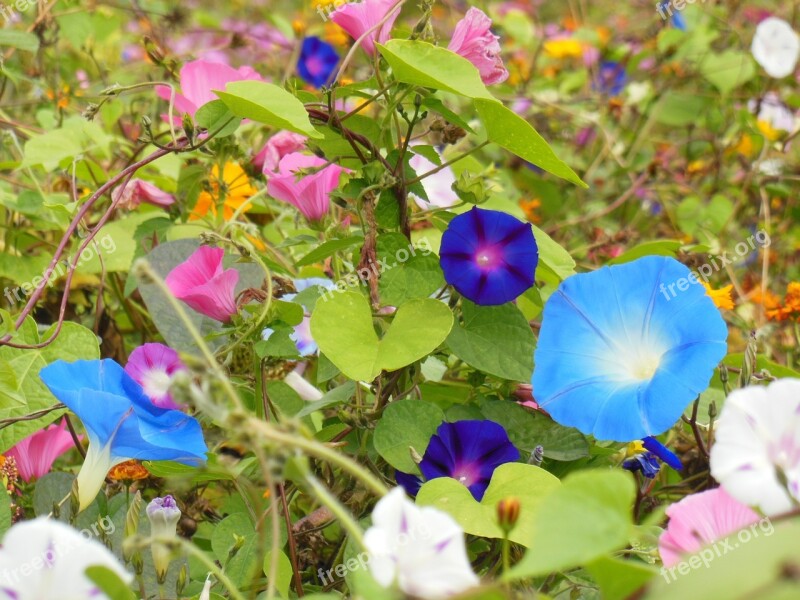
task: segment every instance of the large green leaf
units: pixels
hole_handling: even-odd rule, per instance
[[[79,116],[74,116],[65,120],[61,128],[48,131],[31,137],[25,144],[22,167],[32,166],[41,164],[46,169],[52,171],[64,160],[89,152],[98,152],[103,156],[109,156],[109,148],[112,138],[96,123],[87,121]]]
[[[557,276],[560,281],[576,273],[575,272],[576,263],[571,255],[545,232],[536,226],[532,226],[533,231],[539,252],[539,263],[537,271],[544,270],[548,271]],[[537,279],[541,273],[537,272]]]
[[[450,92],[471,98],[482,98],[497,102],[482,82],[477,68],[468,60],[449,50],[418,40],[405,40],[395,39],[388,41],[385,45],[377,44],[379,51],[389,64],[396,79],[404,83]]]
[[[5,346],[0,349],[0,364],[10,367],[15,377],[16,389],[6,389],[5,394],[24,399],[23,403],[0,407],[0,419],[5,419],[24,416],[51,407],[59,402],[39,378],[39,371],[49,363],[59,359],[71,362],[79,359],[98,359],[100,355],[97,337],[88,329],[78,324],[68,321],[63,323],[60,333],[53,342],[44,348],[34,349],[18,349]],[[0,430],[0,452],[5,451],[19,441],[56,419],[63,414],[65,410],[58,410],[38,419],[15,422],[12,426]],[[49,338],[55,329],[55,325],[51,327],[39,337],[36,323],[29,317],[19,329],[18,336],[14,338],[14,342],[32,345]],[[0,387],[12,384],[9,376],[0,381]]]
[[[214,90],[217,95],[234,115],[279,128],[288,130],[318,139],[324,137],[312,125],[304,106],[296,97],[276,85],[260,81],[249,81],[230,82],[224,91]]]
[[[749,53],[729,49],[706,55],[700,64],[700,73],[723,94],[727,94],[736,88],[751,80],[756,74],[755,64],[752,57]]]
[[[631,513],[635,495],[634,481],[628,472],[604,469],[576,472],[568,476],[561,486],[543,499],[536,514],[532,534],[526,544],[534,550],[528,552],[520,563],[511,570],[511,577],[524,578],[541,575],[582,565],[623,547],[627,544],[632,528]]]
[[[486,131],[488,139],[523,159],[552,174],[585,188],[589,187],[572,169],[558,157],[547,143],[527,121],[495,99],[476,98],[474,103]]]
[[[637,560],[625,560],[609,557],[602,557],[586,565],[587,570],[599,585],[604,600],[625,600],[632,597],[635,591],[657,576],[658,571],[653,567]]]
[[[10,47],[32,53],[37,51],[39,47],[39,39],[35,34],[13,29],[4,29],[0,31],[0,47]],[[9,8],[13,4],[9,2]]]
[[[408,473],[419,473],[418,467],[411,457],[410,450],[411,446],[421,456],[423,456],[431,437],[444,420],[444,414],[440,408],[433,404],[419,400],[402,400],[388,405],[375,429],[374,444],[376,450],[389,464],[401,471]]]
[[[389,371],[397,370],[425,357],[442,343],[452,327],[453,316],[446,304],[430,299],[414,299],[400,306],[383,338],[379,338],[373,325],[371,309],[365,297],[357,292],[334,293],[317,302],[311,321],[311,331],[321,350],[336,367],[349,377],[356,380],[371,381],[384,370]]]
[[[381,301],[387,305],[398,306],[411,299],[429,297],[446,283],[440,266],[438,257],[429,250],[415,247],[401,234],[390,233],[379,236],[377,243],[377,256],[386,265],[380,275],[379,286]]]
[[[560,482],[555,476],[536,466],[519,463],[507,463],[497,468],[481,501],[476,501],[468,489],[464,485],[452,478],[439,478],[426,482],[417,494],[417,504],[434,506],[450,514],[462,527],[469,534],[492,538],[503,538],[503,532],[497,524],[496,515],[496,506],[499,501],[511,497],[517,498],[520,503],[519,518],[509,537],[512,541],[529,547],[533,538],[535,522],[544,498],[560,486]]]
[[[533,356],[535,341],[529,323],[517,307],[510,303],[498,306],[479,306],[465,299],[462,303],[463,324],[458,324],[452,329],[446,343],[454,354],[471,366],[488,374],[512,381],[529,381],[533,370]]]

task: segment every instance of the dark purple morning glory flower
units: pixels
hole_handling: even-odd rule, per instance
[[[479,305],[500,305],[515,299],[534,285],[534,275],[538,259],[538,249],[530,224],[523,222],[504,212],[475,208],[451,220],[441,240],[440,262],[447,282],[465,297]]]
[[[649,436],[642,439],[642,444],[645,449],[659,458],[663,462],[670,466],[672,468],[679,471],[682,470],[683,466],[679,458],[671,451],[657,440],[656,438]]]
[[[317,37],[312,36],[304,38],[297,66],[298,73],[305,81],[318,88],[330,82],[340,58],[333,46],[323,41]]]
[[[612,96],[616,96],[620,94],[624,87],[627,81],[627,76],[624,65],[614,61],[605,61],[600,65],[598,74],[593,84],[593,88],[597,91]]]
[[[425,479],[429,480],[441,477],[450,477],[457,480],[468,488],[476,500],[481,501],[495,469],[505,463],[517,461],[521,455],[511,442],[504,428],[495,422],[487,420],[465,420],[452,423],[445,422],[440,425],[430,441],[419,467]],[[421,483],[418,477],[400,472],[396,472],[396,479],[410,495],[415,495]]]
[[[650,452],[644,452],[637,455],[624,461],[622,467],[632,472],[641,471],[644,477],[648,479],[653,479],[658,473],[660,469],[660,463],[654,454]]]

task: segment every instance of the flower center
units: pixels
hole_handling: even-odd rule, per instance
[[[480,269],[490,269],[496,267],[499,260],[499,254],[492,248],[482,248],[476,252],[474,260]]]
[[[473,465],[457,465],[453,472],[452,477],[465,486],[468,487],[474,484],[478,479],[478,474],[472,466]]]
[[[633,360],[630,366],[630,373],[633,379],[640,380],[647,380],[652,378],[660,365],[660,356],[656,354],[641,354]]]
[[[171,377],[164,369],[153,369],[144,376],[142,386],[145,392],[149,397],[159,399],[167,395],[171,381]]]

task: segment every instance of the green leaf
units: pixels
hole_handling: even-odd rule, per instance
[[[533,354],[535,347],[535,340],[530,325],[517,307],[511,303],[498,306],[479,306],[465,299],[462,302],[463,324],[456,324],[445,342],[453,353],[472,367],[491,375],[513,381],[529,381],[533,370]]]
[[[76,323],[67,321],[63,323],[59,334],[52,343],[43,348],[33,349],[18,349],[5,346],[0,349],[0,363],[10,367],[16,379],[16,389],[5,388],[5,392],[25,400],[21,405],[7,406],[0,406],[0,419],[4,419],[24,416],[57,405],[58,401],[50,392],[38,376],[40,369],[59,358],[69,362],[81,359],[99,359],[100,355],[97,337],[92,331]],[[60,408],[37,419],[16,422],[13,426],[0,430],[0,452],[4,452],[19,441],[57,419],[66,411]],[[29,317],[20,328],[14,343],[19,343],[32,345],[49,338],[55,331],[55,324],[43,333],[40,340],[35,321]],[[2,381],[6,385],[10,385],[11,381],[8,376]]]
[[[710,102],[705,98],[689,93],[676,92],[671,90],[666,92],[656,104],[650,109],[656,121],[664,125],[680,127],[696,123],[710,106]]]
[[[228,108],[222,100],[215,100],[205,104],[198,109],[195,116],[195,120],[198,125],[211,133],[219,131],[215,136],[220,138],[232,135],[237,129],[241,123],[241,119],[236,117]]]
[[[587,570],[598,584],[604,600],[626,600],[634,596],[634,592],[642,587],[659,573],[656,569],[640,561],[626,560],[610,557],[602,557],[586,565]]]
[[[276,589],[283,598],[290,598],[289,591],[293,575],[293,568],[290,560],[284,553],[279,551],[277,557],[277,562],[276,579],[275,583]],[[264,555],[263,572],[268,579],[271,569],[272,553],[273,552],[269,551]]]
[[[488,140],[497,144],[525,160],[552,174],[585,188],[589,187],[568,165],[558,158],[552,149],[533,127],[524,119],[498,101],[493,99],[476,98],[474,103],[487,134]]]
[[[509,536],[512,541],[530,548],[537,516],[542,506],[543,498],[560,487],[559,479],[537,466],[519,463],[507,463],[497,468],[494,472],[490,483],[481,501],[477,503],[467,487],[454,479],[445,477],[433,479],[423,484],[417,496],[417,504],[434,506],[448,513],[459,523],[466,533],[489,538],[503,538],[503,533],[496,521],[496,505],[501,500],[512,497],[517,498],[520,503],[520,513],[516,525],[511,531]]]
[[[24,51],[33,53],[37,51],[39,47],[39,39],[35,34],[11,29],[0,29],[0,47],[12,47]]]
[[[683,244],[678,240],[659,240],[647,242],[637,245],[615,258],[607,262],[608,265],[621,264],[626,263],[645,256],[663,256],[676,257],[678,251]]]
[[[562,426],[543,414],[525,408],[511,401],[486,401],[480,404],[480,411],[487,419],[497,422],[505,428],[513,444],[520,450],[531,453],[538,444],[544,448],[544,458],[561,461],[572,461],[589,456],[589,443],[583,434],[576,429]]]
[[[543,498],[536,514],[534,526],[527,545],[533,549],[511,570],[511,578],[527,578],[580,566],[627,545],[632,528],[631,511],[635,496],[635,486],[632,477],[626,472],[603,469],[571,473],[563,482],[562,486]]]
[[[422,106],[431,110],[439,114],[443,117],[450,123],[459,127],[470,133],[475,133],[467,121],[444,105],[441,100],[433,96],[429,96],[423,99]]]
[[[136,600],[137,596],[133,592],[115,572],[105,566],[89,566],[85,571],[86,577],[94,583],[103,592],[106,597],[118,600]]]
[[[575,272],[576,263],[568,252],[556,242],[546,233],[534,225],[532,227],[539,252],[539,264],[537,270],[543,269],[552,273],[557,276],[560,281],[576,273]]]
[[[313,127],[303,104],[293,95],[276,85],[259,81],[239,81],[227,84],[225,91],[213,90],[227,106],[234,115],[276,127],[280,129],[285,129],[320,140],[324,136]]]
[[[420,400],[401,400],[388,405],[375,429],[374,444],[376,451],[391,465],[401,471],[408,473],[419,473],[419,469],[411,457],[410,446],[421,456],[424,454],[431,437],[444,419],[444,413],[436,405]]]
[[[449,50],[422,41],[393,39],[388,41],[385,45],[377,44],[379,51],[392,68],[394,78],[403,83],[441,90],[472,98],[482,98],[497,102],[483,83],[478,70],[470,61]]]
[[[299,418],[306,416],[316,411],[348,402],[354,395],[356,386],[355,382],[347,381],[342,385],[335,388],[326,393],[321,399],[311,402],[306,402],[303,408],[297,413],[296,417]]]
[[[445,281],[438,257],[432,253],[429,247],[421,248],[415,247],[400,233],[390,233],[378,236],[376,253],[379,260],[383,260],[388,268],[382,267],[379,282],[380,297],[383,304],[397,306],[416,298],[427,298],[444,285]]]
[[[11,501],[8,493],[0,493],[0,539],[10,527],[12,526]],[[0,492],[4,492],[4,490],[0,490]]]
[[[347,238],[330,240],[323,243],[307,254],[296,263],[297,267],[307,266],[321,261],[338,252],[352,247],[363,242],[364,238],[360,236],[353,236]]]
[[[723,50],[722,52],[707,54],[700,64],[700,73],[724,95],[729,93],[736,88],[751,80],[756,74],[755,64],[750,54],[734,50]]]
[[[213,554],[220,563],[226,565],[225,571],[232,581],[240,587],[244,586],[263,565],[259,563],[260,555],[259,548],[263,541],[265,547],[270,547],[272,538],[272,528],[267,526],[260,535],[265,539],[261,539],[249,517],[241,513],[236,513],[226,517],[215,526],[211,538],[211,546]],[[236,536],[244,538],[244,542],[233,557],[229,559],[229,552],[236,542]],[[278,543],[281,548],[287,540],[285,526],[281,519],[281,535]]]
[[[20,167],[26,167],[41,165],[47,170],[51,171],[57,168],[61,162],[75,157],[81,154],[96,151],[107,157],[109,153],[109,148],[112,138],[96,123],[87,121],[79,116],[74,116],[65,120],[61,128],[48,131],[31,137],[26,143],[24,149],[24,158]]]
[[[453,316],[446,304],[430,299],[414,299],[399,307],[383,338],[379,338],[373,326],[372,313],[368,302],[364,296],[356,292],[342,292],[332,294],[316,304],[311,320],[312,335],[327,358],[347,376],[354,380],[371,381],[383,371],[394,371],[421,359],[434,350],[444,341],[452,326]]]

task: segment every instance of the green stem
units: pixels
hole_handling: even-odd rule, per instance
[[[307,468],[304,469],[305,480],[311,488],[318,500],[328,508],[339,521],[343,528],[350,534],[352,541],[356,543],[361,550],[365,550],[363,538],[363,532],[361,528],[350,513],[328,489],[323,485],[319,481]]]
[[[244,596],[239,592],[237,588],[224,572],[208,556],[205,552],[196,548],[191,542],[179,537],[177,539],[184,549],[190,554],[200,561],[217,579],[228,591],[232,600],[246,600]]]

